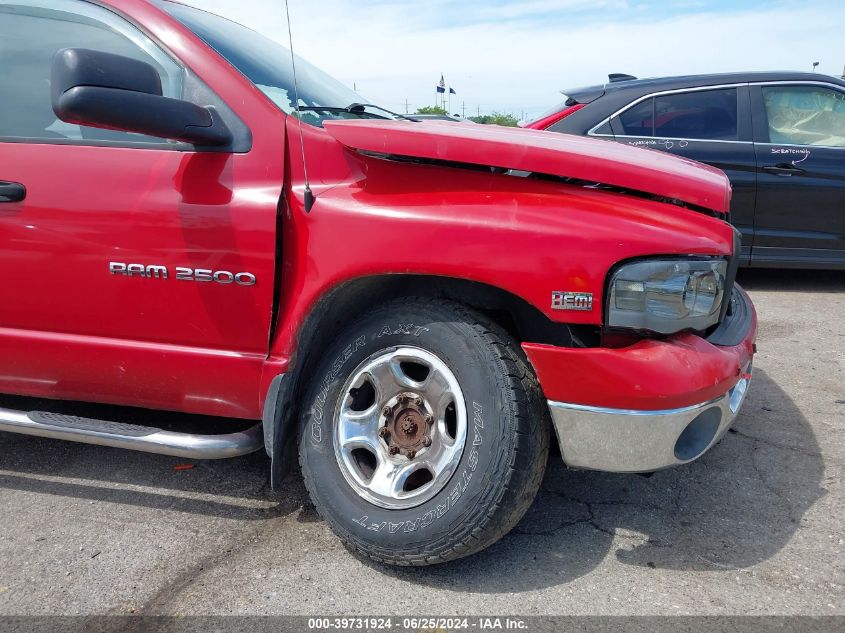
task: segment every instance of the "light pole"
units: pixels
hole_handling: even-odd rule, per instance
[[[812,63],[812,68],[813,72],[816,72],[816,69],[819,64],[819,61],[816,61]]]

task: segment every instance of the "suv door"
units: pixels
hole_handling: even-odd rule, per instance
[[[743,84],[667,91],[640,97],[624,110],[610,119],[610,130],[617,142],[666,151],[714,166],[726,172],[732,184],[731,222],[742,232],[742,263],[749,263],[754,236],[754,218],[756,187],[756,162],[753,148],[748,87]]]
[[[760,265],[792,265],[820,267],[845,267],[845,88],[823,83],[791,83],[759,84],[751,86],[755,125],[755,146],[758,168],[758,188],[753,263]]]
[[[5,76],[0,88],[0,180],[9,183],[0,193],[0,269],[4,300],[0,305],[0,392],[104,402],[245,417],[257,417],[259,378],[267,352],[273,299],[276,211],[282,184],[282,144],[272,154],[248,151],[251,143],[247,126],[211,89],[131,22],[101,5],[81,0],[0,0],[0,64]],[[51,60],[57,49],[81,47],[132,57],[152,65],[160,74],[165,95],[214,106],[235,135],[237,146],[217,153],[197,151],[190,145],[134,134],[83,127],[58,121],[52,110],[50,95]],[[246,91],[237,105],[244,110],[257,97]],[[204,49],[203,65],[208,72],[210,51]],[[212,74],[232,92],[221,77],[232,68]]]

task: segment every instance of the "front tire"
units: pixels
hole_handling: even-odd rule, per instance
[[[459,304],[441,300],[406,299],[384,305],[349,326],[329,348],[308,389],[300,429],[300,461],[306,487],[317,510],[347,546],[375,560],[396,565],[424,565],[440,563],[473,554],[497,541],[519,521],[537,493],[545,467],[549,442],[548,414],[534,374],[515,340],[486,317]]]

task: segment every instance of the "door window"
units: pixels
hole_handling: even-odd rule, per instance
[[[655,98],[655,137],[663,137],[708,140],[737,140],[737,88],[715,90],[697,91],[659,96]]]
[[[653,112],[654,102],[653,98],[650,98],[630,108],[619,116],[619,123],[624,135],[629,136],[645,136],[649,137],[653,136]]]
[[[647,99],[630,108],[618,117],[618,125],[625,136],[638,136],[706,140],[738,140],[738,112],[736,87],[710,90],[686,92],[663,95]]]
[[[112,12],[82,0],[0,0],[0,65],[5,79],[0,83],[0,140],[32,140],[38,142],[59,142],[76,141],[82,144],[91,141],[110,144],[142,143],[169,144],[167,140],[126,132],[97,129],[63,122],[52,111],[50,87],[52,58],[58,50],[70,47],[88,48],[133,58],[153,65],[161,77],[164,96],[179,98],[182,91],[182,68],[140,31]]]
[[[767,119],[769,142],[780,144],[812,145],[838,147],[845,147],[845,93],[828,88],[812,86],[790,86],[763,86],[762,93]]]

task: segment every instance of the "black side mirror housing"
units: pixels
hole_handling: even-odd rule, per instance
[[[123,56],[81,48],[66,48],[57,52],[52,63],[51,87],[53,111],[59,119],[69,123],[107,129],[132,132],[204,146],[222,146],[232,143],[232,134],[214,109],[163,96],[160,75],[150,64]]]

